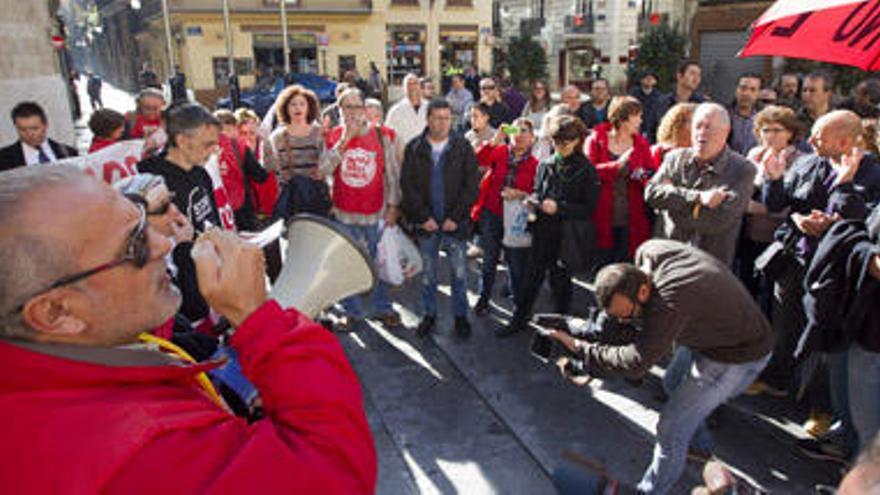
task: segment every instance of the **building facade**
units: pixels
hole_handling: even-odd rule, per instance
[[[479,0],[286,0],[287,23],[291,70],[339,78],[350,69],[356,69],[364,78],[369,74],[370,62],[375,63],[383,77],[397,86],[408,71],[437,78],[447,66],[471,64],[483,71],[490,71],[492,34],[492,2]],[[186,76],[188,85],[200,99],[210,99],[212,93],[224,93],[228,66],[225,32],[220,0],[169,0],[172,34],[176,61]],[[282,69],[284,65],[279,0],[230,0],[230,13],[234,62],[242,87],[253,87],[261,77]],[[141,62],[150,62],[153,68],[166,77],[169,70],[166,39],[160,0],[143,0],[133,35],[136,46],[131,55]],[[129,0],[107,0],[112,4],[129,4]]]
[[[58,20],[54,14],[59,7],[58,2],[48,2],[44,0],[0,0],[0,7],[4,13],[0,22],[0,74],[0,146],[5,146],[17,140],[17,133],[9,117],[9,113],[16,104],[22,101],[35,101],[44,108],[49,119],[49,136],[62,142],[74,144],[74,128],[72,120],[70,93],[61,62],[63,52],[52,46],[51,34],[60,34]]]

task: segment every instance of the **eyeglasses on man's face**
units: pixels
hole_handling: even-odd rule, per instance
[[[65,276],[56,280],[44,288],[32,294],[28,300],[41,294],[69,285],[79,282],[85,279],[128,263],[132,264],[139,269],[145,267],[150,258],[149,246],[147,232],[146,212],[142,204],[134,203],[139,212],[138,223],[128,236],[125,249],[123,255],[115,260],[104,263],[90,269]],[[23,310],[24,302],[17,308],[17,312]]]

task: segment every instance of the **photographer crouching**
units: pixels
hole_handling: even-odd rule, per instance
[[[653,458],[637,487],[640,493],[661,494],[669,493],[683,471],[690,442],[697,432],[708,436],[704,421],[715,408],[745,390],[767,364],[773,345],[772,328],[748,291],[726,266],[701,250],[675,241],[653,240],[643,244],[636,253],[635,264],[613,264],[602,269],[596,277],[595,295],[601,310],[622,322],[640,320],[641,328],[631,343],[621,345],[586,341],[561,330],[553,330],[550,335],[583,361],[583,370],[587,375],[573,375],[570,369],[562,371],[578,385],[589,383],[589,376],[616,374],[631,378],[641,377],[676,344],[688,346],[694,353],[693,367],[669,393],[669,398],[660,412]]]

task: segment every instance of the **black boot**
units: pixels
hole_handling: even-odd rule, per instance
[[[425,337],[432,332],[434,327],[436,318],[435,315],[425,315],[422,319],[417,328],[417,335],[420,337]]]
[[[471,333],[471,328],[469,322],[465,316],[458,317],[458,315],[455,319],[454,328],[455,334],[459,337],[464,338],[468,338]]]
[[[474,313],[478,316],[484,316],[488,312],[489,306],[489,298],[481,295],[473,309]]]

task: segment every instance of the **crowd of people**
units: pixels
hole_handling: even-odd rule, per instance
[[[557,103],[545,81],[534,81],[526,96],[495,77],[481,78],[477,87],[453,73],[446,96],[437,96],[433,81],[410,74],[403,79],[404,96],[385,112],[384,89],[340,82],[335,103],[322,110],[315,93],[298,85],[287,86],[264,119],[248,109],[210,111],[195,102],[169,105],[162,91],[147,86],[136,96],[136,110],[122,115],[100,101],[100,77],[89,75],[91,153],[133,138],[147,142],[136,174],[109,187],[69,167],[44,165],[78,154],[75,149],[47,138],[48,118],[37,102],[21,102],[10,114],[21,140],[0,150],[0,261],[7,270],[0,278],[0,354],[14,373],[0,399],[16,421],[6,421],[3,432],[23,454],[0,470],[0,485],[22,488],[36,458],[66,456],[73,441],[88,439],[72,464],[58,457],[57,470],[33,480],[49,491],[77,478],[90,488],[147,491],[172,482],[177,489],[277,486],[285,478],[293,486],[340,493],[370,493],[376,480],[375,455],[355,376],[334,337],[296,311],[267,301],[264,276],[274,279],[281,267],[277,247],[263,252],[235,236],[305,212],[330,218],[375,257],[384,228],[399,225],[416,243],[421,256],[419,337],[436,331],[440,251],[449,263],[454,336],[467,339],[473,317],[482,318],[509,297],[514,315],[494,331],[500,339],[530,329],[533,309],[547,276],[556,314],[601,313],[589,335],[555,328],[549,332],[581,366],[578,373],[563,365],[563,375],[579,384],[615,373],[636,379],[668,357],[664,385],[668,398],[661,412],[653,458],[637,488],[641,493],[670,493],[689,455],[711,456],[712,446],[706,420],[719,405],[742,392],[804,402],[810,411],[801,448],[806,454],[847,464],[880,428],[880,313],[876,304],[880,272],[880,176],[877,130],[880,81],[865,79],[850,98],[835,105],[832,80],[826,73],[784,74],[775,88],[751,72],[738,77],[734,101],[725,106],[699,94],[701,66],[684,60],[668,95],[658,91],[656,75],[646,72],[628,94],[613,94],[606,79],[594,78],[586,99],[577,86],[561,87]],[[383,280],[367,296],[342,300],[336,331],[359,331],[367,318],[402,329]],[[469,256],[480,259],[479,298],[472,309],[467,300]],[[573,276],[592,282],[595,301],[573,298]],[[142,466],[185,465],[172,476],[146,476]],[[20,422],[50,424],[54,433],[32,437]],[[218,356],[237,363],[241,369],[218,374]],[[495,291],[500,263],[507,267],[506,288]],[[222,188],[204,168],[216,157]],[[222,218],[218,189],[235,217]],[[82,406],[101,405],[104,413],[92,416]]]

